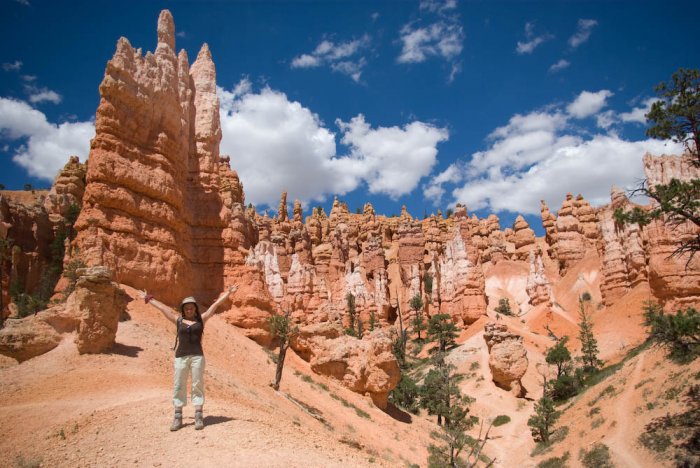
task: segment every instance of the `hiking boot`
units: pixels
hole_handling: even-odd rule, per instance
[[[200,430],[204,428],[203,412],[201,410],[197,410],[196,412],[195,410],[195,430]]]
[[[182,410],[180,409],[176,409],[175,412],[173,421],[170,428],[170,431],[175,431],[179,430],[182,426]]]

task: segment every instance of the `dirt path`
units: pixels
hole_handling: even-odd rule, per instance
[[[636,440],[636,434],[639,428],[631,428],[630,423],[631,415],[634,414],[634,406],[633,394],[638,383],[641,381],[646,353],[642,353],[638,358],[634,368],[627,379],[624,389],[617,401],[619,402],[615,407],[615,419],[616,423],[615,427],[611,433],[607,438],[610,442],[609,447],[623,465],[631,468],[644,466],[645,462],[639,458],[634,447],[630,446],[629,441]]]

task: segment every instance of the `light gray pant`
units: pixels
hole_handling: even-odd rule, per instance
[[[191,401],[194,406],[200,406],[204,404],[204,384],[203,379],[204,375],[205,361],[204,356],[189,355],[175,358],[174,369],[174,384],[173,405],[177,408],[185,406],[187,402],[187,384],[188,376],[191,372]]]

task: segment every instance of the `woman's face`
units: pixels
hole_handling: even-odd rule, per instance
[[[185,304],[183,309],[185,318],[189,320],[193,320],[196,316],[196,306],[192,303],[188,303],[186,304]]]

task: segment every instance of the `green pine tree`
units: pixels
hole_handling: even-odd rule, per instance
[[[447,347],[454,344],[457,336],[457,328],[451,320],[450,314],[436,314],[430,318],[427,331],[429,340],[430,339],[438,342],[438,351],[442,352],[446,351]]]
[[[568,336],[564,336],[563,338],[559,339],[555,345],[547,351],[546,358],[546,363],[557,366],[557,379],[568,373],[568,370],[572,360],[571,354],[566,346],[569,340]]]
[[[579,338],[581,345],[582,360],[584,365],[584,371],[589,373],[597,370],[603,364],[598,358],[599,352],[597,342],[592,330],[592,325],[587,307],[588,302],[581,298],[579,300]]]
[[[545,394],[535,405],[534,409],[535,413],[528,420],[527,424],[531,428],[531,432],[535,441],[548,444],[553,427],[561,413],[555,409],[553,400]]]
[[[678,311],[674,314],[666,314],[660,305],[649,302],[644,307],[645,326],[649,327],[649,338],[655,342],[667,348],[671,359],[680,363],[688,363],[700,356],[700,315],[693,307]]]
[[[418,340],[422,339],[421,338],[421,331],[426,330],[427,326],[423,317],[423,312],[424,304],[422,298],[418,293],[410,300],[409,304],[411,308],[414,312],[412,323],[414,332],[416,332]]]

